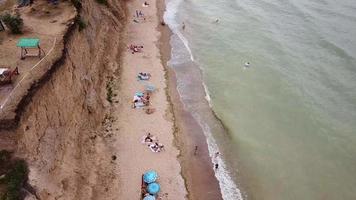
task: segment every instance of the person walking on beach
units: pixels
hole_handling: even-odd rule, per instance
[[[219,165],[218,163],[218,159],[217,159],[220,154],[219,152],[216,152],[214,156],[213,161],[215,163],[214,166],[215,170],[218,169]]]
[[[219,164],[217,162],[215,165],[215,170],[217,170],[219,166]]]
[[[182,26],[182,30],[185,30],[185,23],[183,21]]]
[[[194,155],[196,155],[198,150],[198,146],[195,146]]]

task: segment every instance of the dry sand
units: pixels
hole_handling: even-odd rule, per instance
[[[157,44],[160,34],[157,28],[159,21],[157,15],[156,1],[148,1],[150,7],[142,7],[142,1],[132,1],[128,3],[128,23],[126,27],[126,44],[138,44],[144,46],[142,53],[137,53],[133,54],[129,51],[123,52],[123,57],[120,88],[119,87],[120,104],[113,113],[113,116],[118,119],[113,125],[114,130],[117,128],[119,133],[116,139],[115,145],[118,157],[116,162],[119,167],[118,173],[121,186],[118,199],[139,199],[141,183],[141,175],[147,170],[153,169],[157,171],[159,175],[158,181],[161,185],[160,197],[163,199],[174,199],[176,200],[185,199],[186,193],[183,179],[180,173],[181,171],[180,165],[177,159],[179,152],[174,144],[172,114],[169,110],[169,105],[166,93],[166,87],[165,71],[160,59],[160,52]],[[151,104],[157,111],[148,116],[142,109],[132,109],[131,104],[135,92],[142,91],[144,87],[143,82],[139,82],[136,77],[139,72],[146,72],[151,73],[152,77],[150,82],[159,89],[151,96]],[[152,152],[146,145],[141,144],[141,137],[149,132],[158,138],[160,143],[165,144],[165,151],[157,153]],[[132,21],[135,14],[135,10],[142,10],[146,19],[138,23]]]

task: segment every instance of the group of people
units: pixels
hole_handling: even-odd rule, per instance
[[[160,152],[164,150],[164,145],[158,142],[158,139],[154,137],[154,136],[150,134],[152,133],[148,133],[147,135],[143,137],[142,143],[145,144],[147,144],[149,148],[150,148],[152,152]]]
[[[134,45],[132,44],[128,46],[128,49],[131,50],[132,54],[141,52],[143,48],[142,44],[141,46],[137,45]]]
[[[140,93],[142,92],[137,92],[134,97],[133,102],[133,108],[137,108],[145,106],[149,106],[150,102],[150,94],[148,92]]]
[[[138,75],[138,79],[141,80],[149,80],[151,76],[151,74],[150,73],[140,72]]]
[[[142,11],[140,10],[136,10],[136,16],[137,18],[144,17],[144,15]]]

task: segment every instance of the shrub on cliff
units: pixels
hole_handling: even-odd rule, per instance
[[[73,5],[78,11],[82,8],[82,4],[80,0],[71,0],[71,1]]]
[[[96,0],[97,3],[102,4],[107,6],[108,4],[107,0]]]
[[[14,34],[20,34],[22,33],[23,23],[23,19],[18,15],[12,15],[8,13],[7,13],[3,15],[2,14],[1,19],[5,24],[11,31]]]
[[[83,18],[79,16],[76,18],[76,22],[78,25],[79,31],[81,31],[87,27],[87,26],[86,22],[82,19]]]
[[[6,190],[3,190],[1,195],[0,198],[2,200],[19,200],[21,196],[21,189],[27,179],[28,171],[27,165],[26,165],[25,161],[21,160],[14,160],[10,158],[10,153],[6,151],[1,151],[0,154],[2,164],[4,164],[3,161],[7,163],[5,167],[5,165],[1,165],[1,170],[5,172],[4,176],[0,178],[0,185]]]

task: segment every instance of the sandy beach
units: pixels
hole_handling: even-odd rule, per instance
[[[160,34],[156,27],[160,23],[157,14],[156,1],[148,1],[149,7],[143,7],[140,1],[128,2],[128,21],[124,35],[126,44],[143,45],[143,52],[132,54],[130,50],[125,50],[122,55],[122,65],[119,91],[120,106],[117,107],[113,113],[114,117],[120,119],[112,125],[114,129],[118,129],[121,134],[116,139],[115,145],[118,157],[120,188],[118,199],[139,199],[141,188],[141,177],[144,172],[151,169],[156,170],[159,176],[158,182],[161,184],[160,198],[165,199],[185,199],[186,191],[181,173],[180,165],[177,159],[179,152],[177,148],[174,144],[173,127],[173,117],[170,111],[165,89],[166,89],[165,72],[160,59],[160,52],[157,44]],[[146,72],[152,74],[152,78],[148,81],[158,89],[151,96],[150,105],[157,110],[153,114],[147,115],[142,108],[132,108],[132,100],[135,92],[142,92],[144,88],[144,82],[136,80],[139,72]],[[149,132],[154,136],[165,146],[165,150],[161,152],[152,152],[147,145],[141,143],[141,138]],[[136,10],[141,10],[144,14],[144,18],[140,18],[138,23],[133,21]]]

